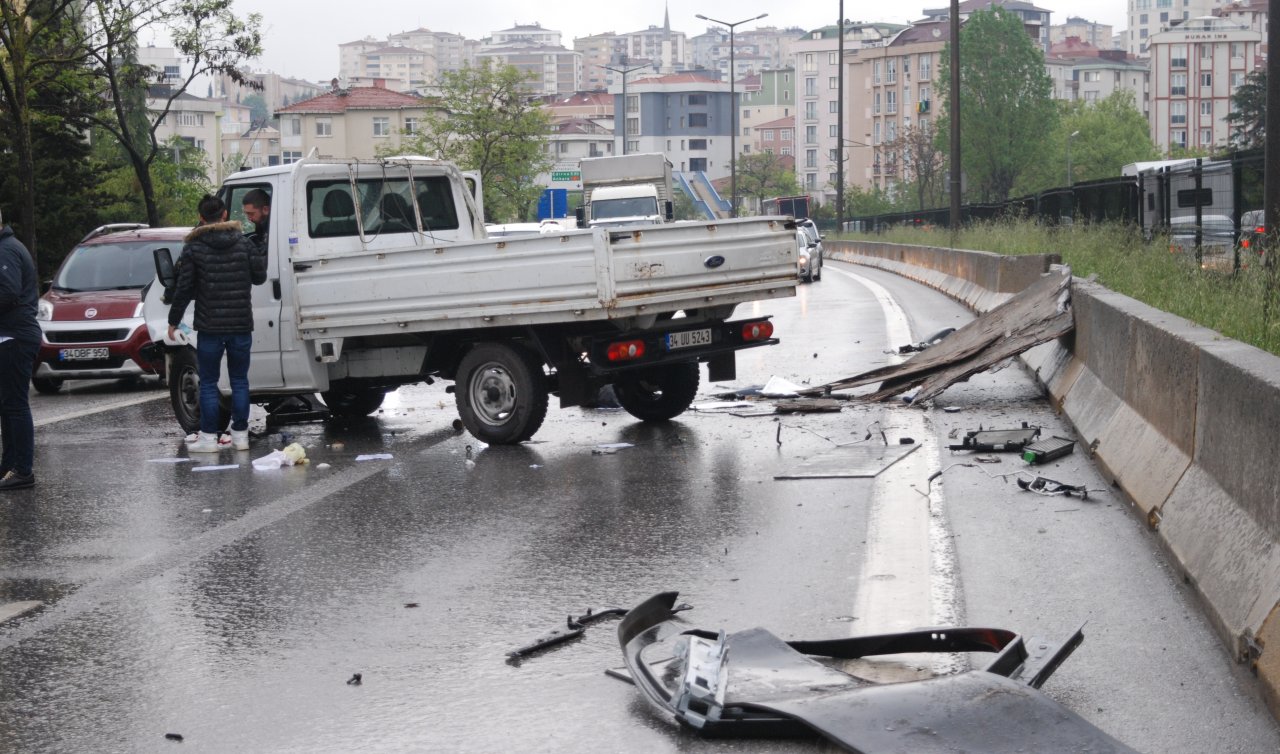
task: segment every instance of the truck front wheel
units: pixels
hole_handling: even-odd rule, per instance
[[[546,376],[538,359],[525,348],[505,343],[482,343],[473,347],[462,359],[459,365],[455,393],[457,406],[462,423],[472,435],[484,442],[495,444],[516,444],[533,436],[545,418],[548,405],[548,385]]]
[[[662,366],[621,376],[614,383],[614,390],[619,402],[625,410],[633,416],[644,421],[665,421],[681,414],[689,407],[696,395],[700,378],[699,365],[695,362]]]

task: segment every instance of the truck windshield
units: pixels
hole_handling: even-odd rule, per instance
[[[593,220],[657,215],[657,206],[655,197],[635,197],[631,198],[605,199],[591,202]]]
[[[151,250],[165,245],[181,247],[181,242],[165,243],[134,241],[80,246],[73,251],[63,263],[53,283],[54,288],[73,291],[88,291],[142,288],[156,276]]]

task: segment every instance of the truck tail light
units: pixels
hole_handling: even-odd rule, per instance
[[[741,326],[741,337],[744,342],[749,342],[767,339],[771,337],[774,331],[772,323],[767,320],[743,323]]]
[[[615,342],[609,345],[606,352],[607,359],[611,362],[627,361],[642,358],[645,353],[645,346],[643,340],[630,340],[626,341]]]

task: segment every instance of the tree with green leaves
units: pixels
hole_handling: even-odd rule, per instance
[[[947,166],[946,154],[932,125],[927,122],[923,125],[905,127],[894,140],[885,143],[881,148],[883,152],[894,157],[900,166],[902,181],[897,188],[914,198],[914,208],[922,210],[927,208],[939,206],[943,203]]]
[[[981,201],[1007,200],[1020,175],[1044,157],[1040,139],[1055,129],[1057,110],[1051,98],[1052,82],[1045,68],[1043,52],[1027,32],[1022,19],[1014,13],[998,6],[971,14],[960,31],[960,63],[961,161],[969,188]],[[944,115],[937,126],[940,133],[949,133],[949,108],[950,52],[944,50],[939,78],[940,99],[944,104]]]
[[[84,52],[77,43],[78,33],[74,20],[75,0],[47,0],[43,2],[0,2],[0,82],[0,104],[6,117],[0,120],[0,130],[15,158],[13,164],[17,180],[17,207],[9,219],[16,219],[16,233],[32,253],[38,256],[37,211],[37,187],[35,137],[42,110],[36,106],[37,93],[77,87],[83,71]],[[45,108],[43,112],[53,117],[63,117],[75,124],[65,111]]]
[[[1158,159],[1160,151],[1151,139],[1147,119],[1137,108],[1131,92],[1117,91],[1099,102],[1074,101],[1059,103],[1060,115],[1056,128],[1042,138],[1042,157],[1020,176],[1013,193],[1021,195],[1068,184],[1068,162],[1071,183],[1118,176],[1124,165],[1135,162]]]
[[[479,171],[482,181],[486,219],[499,222],[521,221],[531,217],[542,188],[536,182],[537,176],[550,169],[553,159],[545,146],[551,130],[549,116],[525,90],[529,77],[510,65],[492,65],[487,61],[479,65],[442,73],[439,80],[438,110],[425,117],[416,134],[404,134],[399,145],[378,150],[380,155],[411,154],[435,155],[455,163],[463,169]]]
[[[769,150],[739,157],[736,168],[737,186],[740,196],[749,196],[755,198],[757,207],[761,206],[767,197],[796,195],[800,193],[799,187],[791,160],[784,160],[782,156]]]
[[[103,106],[92,119],[95,127],[118,142],[134,172],[150,225],[162,222],[151,168],[165,148],[157,132],[178,98],[184,94],[197,77],[224,73],[242,85],[256,87],[238,68],[245,60],[261,55],[261,15],[236,16],[230,0],[91,0],[82,4],[84,11],[85,44],[98,87],[94,95]],[[175,83],[160,85],[161,73],[137,61],[138,32],[144,28],[166,28],[179,55],[190,63],[185,78]]]
[[[1266,101],[1267,81],[1266,68],[1264,67],[1247,74],[1243,84],[1238,87],[1232,97],[1232,108],[1226,119],[1231,129],[1231,140],[1233,145],[1241,149],[1261,147],[1265,142]]]

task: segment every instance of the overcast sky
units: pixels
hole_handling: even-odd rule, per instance
[[[633,0],[607,0],[602,4],[582,2],[534,3],[512,0],[476,0],[472,2],[447,2],[436,0],[422,3],[340,2],[333,0],[235,0],[234,7],[239,14],[259,13],[263,16],[264,54],[254,67],[293,77],[324,82],[338,74],[338,44],[372,36],[381,41],[391,34],[423,27],[476,39],[517,24],[537,24],[562,32],[562,43],[571,50],[573,37],[611,31],[623,34],[663,23],[663,6],[660,2]],[[782,3],[752,0],[679,0],[670,4],[671,28],[693,36],[704,32],[708,23],[694,18],[697,13],[733,23],[768,11],[769,17],[736,27],[740,31],[763,25],[812,28],[835,23],[839,13],[839,0],[792,2],[783,10]],[[1035,4],[1052,11],[1052,23],[1063,23],[1068,14],[1120,28],[1125,26],[1126,0],[1051,0]],[[920,18],[925,7],[944,7],[950,0],[920,0],[894,4],[892,9],[869,10],[870,3],[845,0],[845,17],[855,21],[905,23]]]

